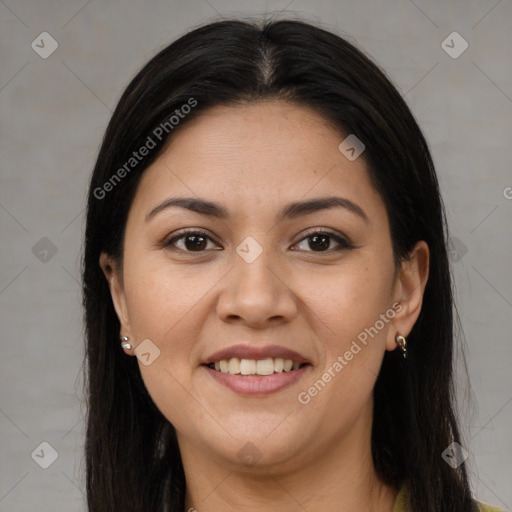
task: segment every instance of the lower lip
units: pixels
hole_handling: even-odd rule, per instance
[[[250,396],[265,396],[274,393],[292,385],[300,380],[311,367],[308,363],[297,370],[285,372],[285,371],[266,376],[243,376],[239,374],[235,375],[227,373],[219,372],[207,366],[202,367],[218,382],[239,394]]]

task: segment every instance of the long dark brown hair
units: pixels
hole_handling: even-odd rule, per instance
[[[351,43],[339,36],[305,22],[288,20],[257,22],[232,20],[211,23],[189,32],[154,56],[128,85],[114,112],[104,136],[90,184],[83,265],[83,299],[85,308],[87,427],[85,447],[87,497],[89,512],[114,512],[183,511],[186,482],[174,428],[155,406],[142,381],[136,358],[125,356],[119,345],[120,326],[98,258],[103,251],[122,263],[124,230],[130,206],[143,171],[158,157],[166,141],[199,112],[215,105],[244,103],[274,98],[313,108],[342,132],[354,134],[367,146],[364,155],[373,184],[385,203],[390,222],[393,251],[397,265],[406,258],[417,241],[426,240],[430,250],[430,273],[420,314],[408,338],[408,358],[404,361],[397,352],[386,352],[374,391],[374,412],[371,455],[380,479],[398,489],[405,481],[409,485],[411,510],[418,512],[468,512],[474,507],[464,463],[453,470],[440,455],[454,440],[462,444],[456,414],[453,388],[454,312],[452,286],[447,250],[448,236],[446,219],[433,162],[425,139],[406,103],[381,69]],[[150,136],[154,146],[140,162],[129,161],[135,151],[146,144]]]

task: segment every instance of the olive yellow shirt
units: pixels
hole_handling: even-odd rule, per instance
[[[393,507],[392,512],[408,512],[406,505],[406,499],[407,489],[406,485],[403,485],[398,494]],[[489,505],[479,503],[479,512],[504,512],[503,510]]]

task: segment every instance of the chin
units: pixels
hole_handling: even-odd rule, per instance
[[[304,463],[305,452],[301,447],[308,446],[307,442],[299,437],[299,428],[296,432],[288,429],[280,434],[277,429],[273,432],[256,426],[248,433],[246,424],[245,431],[239,431],[233,428],[227,431],[234,436],[232,438],[227,434],[221,438],[207,441],[208,445],[231,465],[236,466],[237,470],[246,470],[255,471],[259,470],[272,471],[281,466],[300,465]]]

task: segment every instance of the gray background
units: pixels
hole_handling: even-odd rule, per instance
[[[0,77],[1,147],[0,230],[1,235],[0,302],[1,337],[0,380],[0,511],[85,511],[82,457],[84,407],[81,401],[82,381],[80,371],[83,353],[79,274],[86,187],[107,121],[122,91],[136,71],[161,48],[195,25],[225,17],[284,11],[279,16],[303,17],[346,36],[378,61],[404,95],[430,143],[449,216],[454,248],[452,256],[459,308],[467,344],[466,354],[476,409],[462,408],[472,482],[478,499],[512,510],[512,391],[510,371],[512,360],[512,294],[511,249],[512,180],[510,149],[512,130],[512,5],[510,1],[363,1],[307,0],[259,1],[211,0],[175,1],[0,0]],[[452,58],[441,45],[456,30],[470,45],[458,58]],[[59,45],[56,51],[44,60],[31,46],[32,40],[42,46],[40,34],[47,30]],[[48,442],[59,456],[46,470],[38,465],[51,462],[51,450],[40,443]],[[469,396],[465,382],[460,381],[461,399]],[[448,40],[453,52],[461,49],[460,42]],[[51,48],[46,38],[44,52]]]

